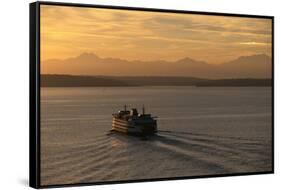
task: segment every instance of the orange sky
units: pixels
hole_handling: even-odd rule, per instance
[[[231,60],[243,55],[264,54],[271,56],[271,19],[260,19],[233,17],[184,14],[164,13],[133,11],[87,8],[41,5],[41,60],[56,59],[64,59],[77,56],[85,52],[90,52],[102,57],[110,57],[131,60],[165,60],[172,61],[188,57],[198,60],[202,60],[216,64]]]

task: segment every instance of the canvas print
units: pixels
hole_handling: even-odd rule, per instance
[[[176,178],[271,172],[273,167],[272,156],[272,100],[272,19],[268,18],[209,14],[181,13],[89,7],[47,5],[41,4],[40,9],[40,180],[41,186],[103,182]]]

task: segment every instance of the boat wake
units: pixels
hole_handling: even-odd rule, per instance
[[[187,176],[237,173],[267,171],[271,169],[271,142],[263,139],[252,139],[204,134],[174,131],[166,131],[158,131],[157,135],[149,136],[144,139],[143,138],[116,133],[106,133],[89,140],[82,141],[78,143],[50,144],[43,148],[41,159],[41,181],[47,184],[62,184],[66,181],[73,183],[104,181],[157,178]]]

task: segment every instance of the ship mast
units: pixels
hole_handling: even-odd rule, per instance
[[[145,114],[145,110],[144,103],[142,108],[143,116]]]
[[[126,111],[127,105],[125,103],[124,107],[124,111]]]

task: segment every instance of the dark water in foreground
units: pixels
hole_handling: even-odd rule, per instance
[[[42,185],[77,183],[139,179],[204,175],[267,171],[271,171],[271,88],[264,87],[130,87],[95,87],[91,88],[41,88],[41,181]],[[119,110],[125,104],[141,109],[142,104],[146,104],[146,111],[158,116],[158,127],[160,131],[156,136],[143,140],[139,138],[107,132],[111,129],[111,114]]]

